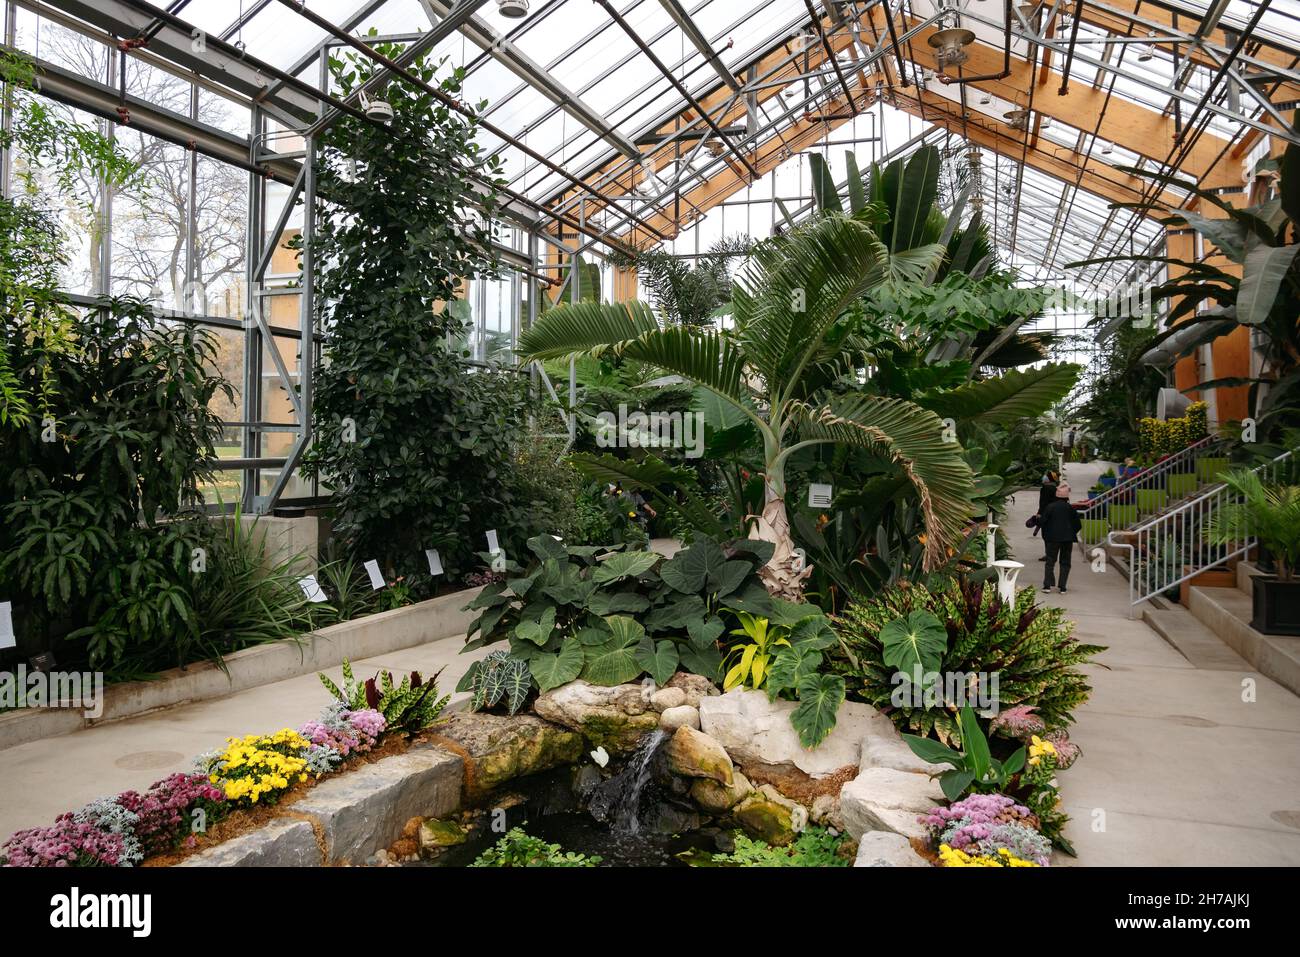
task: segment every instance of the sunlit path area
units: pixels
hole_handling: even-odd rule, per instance
[[[558,918],[672,868],[675,899],[734,900],[736,868],[773,870],[761,899],[788,903],[799,877],[849,883],[902,922],[951,893],[949,868],[1022,868],[1038,890],[967,916],[1021,937],[1093,930],[1249,930],[1288,916],[1271,869],[1300,862],[1300,0],[0,0],[0,893],[23,931],[103,930],[229,948],[216,911],[248,942],[297,939],[326,900],[325,936],[336,948],[377,929],[367,903],[402,887],[485,926],[564,926]],[[571,868],[565,886],[501,870]],[[789,921],[805,942],[835,918]],[[506,892],[464,893],[465,869]]]
[[[1067,833],[1080,853],[1077,861],[1057,861],[1085,866],[1296,865],[1300,860],[1295,801],[1300,772],[1286,756],[1300,748],[1300,698],[1254,670],[1246,661],[1230,653],[1211,670],[1199,669],[1142,620],[1128,618],[1128,577],[1107,561],[1105,573],[1092,572],[1090,561],[1077,551],[1067,594],[1043,595],[1043,602],[1064,608],[1082,640],[1108,646],[1086,670],[1094,690],[1071,735],[1086,755],[1068,775],[1063,798],[1073,821]],[[1016,557],[1025,563],[1021,584],[1042,587],[1042,544],[1023,524],[1036,504],[1036,494],[1020,491],[1009,511],[1009,535]],[[1075,488],[1087,488],[1106,464],[1066,465],[1065,476]]]

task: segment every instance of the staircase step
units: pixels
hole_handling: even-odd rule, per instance
[[[1240,561],[1236,569],[1236,587],[1244,594],[1253,599],[1253,587],[1251,579],[1257,575],[1263,574],[1257,566],[1250,562]]]
[[[1264,635],[1251,627],[1252,607],[1251,597],[1238,588],[1220,588],[1193,586],[1189,591],[1189,612],[1256,670],[1294,692],[1300,695],[1300,637]]]
[[[1200,621],[1180,605],[1164,602],[1160,608],[1151,607],[1153,603],[1148,601],[1143,608],[1142,619],[1191,664],[1198,669],[1232,671],[1251,670],[1249,663],[1221,640]]]

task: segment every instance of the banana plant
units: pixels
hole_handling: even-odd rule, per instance
[[[520,336],[518,350],[525,361],[572,357],[618,355],[656,365],[711,392],[751,423],[761,443],[764,487],[762,513],[753,517],[749,536],[774,543],[773,555],[761,573],[769,592],[798,601],[810,571],[796,555],[786,505],[786,467],[792,455],[809,447],[838,444],[876,451],[906,478],[916,497],[926,531],[925,565],[933,568],[944,562],[949,544],[960,537],[971,509],[974,479],[957,443],[944,441],[944,423],[937,415],[908,401],[856,392],[836,393],[829,387],[866,363],[858,341],[841,319],[871,288],[887,282],[921,281],[945,252],[933,243],[892,253],[865,218],[831,213],[789,232],[781,241],[760,246],[733,287],[733,330],[666,325],[643,303],[577,303],[550,310]]]
[[[1239,208],[1190,181],[1173,180],[1169,182],[1217,210],[1221,216],[1165,207],[1160,222],[1169,227],[1192,228],[1235,266],[1229,270],[1208,262],[1195,262],[1167,256],[1111,256],[1068,263],[1066,269],[1120,262],[1160,263],[1183,270],[1180,275],[1154,287],[1152,294],[1156,301],[1173,300],[1165,331],[1152,340],[1152,348],[1191,326],[1199,326],[1198,334],[1181,343],[1179,356],[1244,326],[1258,331],[1262,339],[1263,367],[1258,377],[1218,379],[1197,385],[1198,389],[1250,385],[1250,410],[1261,421],[1289,406],[1300,391],[1300,221],[1300,146],[1292,143],[1281,158],[1261,161],[1260,170],[1279,173],[1278,197],[1255,206]],[[1126,172],[1152,179],[1160,174],[1136,168],[1119,167]],[[1259,387],[1268,386],[1268,399],[1260,402]],[[1113,208],[1138,208],[1142,204],[1115,204]]]

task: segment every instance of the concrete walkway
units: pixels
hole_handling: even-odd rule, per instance
[[[1087,669],[1094,688],[1092,699],[1079,710],[1071,736],[1084,752],[1076,764],[1061,774],[1063,799],[1072,821],[1066,832],[1080,854],[1077,862],[1058,854],[1058,863],[1089,866],[1300,865],[1300,698],[1241,663],[1240,671],[1199,670],[1143,622],[1128,618],[1127,580],[1114,567],[1097,574],[1076,546],[1068,593],[1044,595],[1043,602],[1066,609],[1082,641],[1109,646]],[[1037,508],[1037,489],[1018,493],[1009,510],[1006,533],[1018,560],[1025,564],[1019,583],[1042,587],[1043,545],[1023,523]],[[1066,465],[1073,500],[1082,499],[1105,466],[1095,463]],[[1243,701],[1243,682],[1253,683],[1255,701]]]
[[[172,772],[192,770],[193,757],[223,745],[226,737],[296,728],[316,716],[332,700],[314,673],[239,692],[225,698],[184,705],[0,750],[0,843],[17,829],[48,824],[61,812],[76,809],[98,797],[114,795],[128,789],[142,790]],[[426,678],[445,667],[438,681],[440,694],[450,694],[472,661],[492,649],[461,655],[464,638],[459,635],[352,663],[357,679],[369,678],[382,668],[392,671],[396,680],[416,669]],[[335,683],[341,683],[341,667],[326,670]]]

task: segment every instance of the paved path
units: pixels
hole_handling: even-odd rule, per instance
[[[1068,593],[1044,595],[1043,602],[1065,608],[1081,640],[1109,646],[1087,669],[1094,687],[1092,699],[1080,709],[1071,735],[1084,751],[1078,762],[1061,776],[1064,803],[1073,819],[1066,832],[1080,853],[1077,862],[1057,855],[1063,865],[1300,865],[1300,698],[1243,664],[1240,672],[1197,669],[1143,622],[1127,618],[1127,581],[1113,567],[1100,574],[1093,572],[1076,547]],[[1007,535],[1018,560],[1024,563],[1020,584],[1042,585],[1042,544],[1023,523],[1037,507],[1037,490],[1019,492],[1009,511]],[[1067,464],[1065,473],[1076,500],[1084,497],[1104,464]],[[1243,679],[1254,679],[1256,701],[1243,702]]]
[[[76,809],[93,799],[131,789],[142,790],[174,771],[190,771],[194,756],[223,745],[225,738],[298,726],[317,716],[331,698],[313,673],[243,691],[224,698],[184,705],[0,750],[0,842],[17,829],[47,824],[62,811]],[[395,678],[416,669],[426,678],[446,666],[439,680],[439,692],[450,694],[472,660],[492,649],[473,654],[458,654],[465,638],[459,635],[353,663],[357,678],[369,677],[381,668],[393,671]],[[341,682],[341,666],[326,670],[336,683]]]

